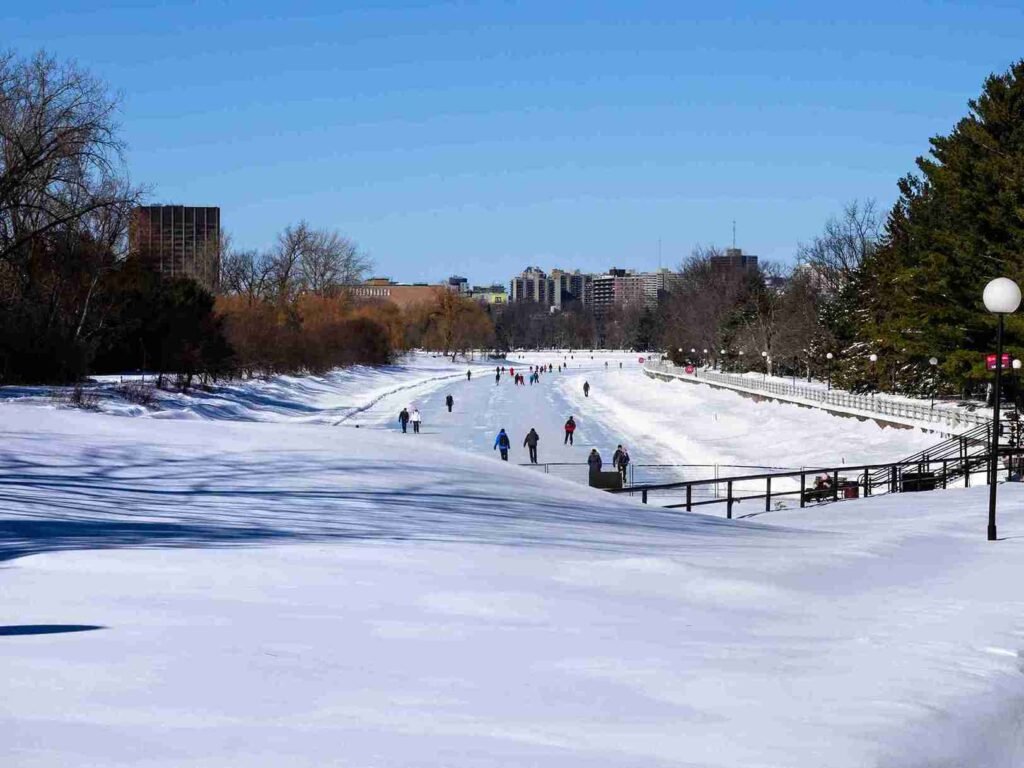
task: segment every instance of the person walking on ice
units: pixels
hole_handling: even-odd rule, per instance
[[[500,373],[496,373],[495,379],[496,385],[500,384]]]
[[[590,386],[588,381],[585,381],[583,385],[583,390],[585,397],[589,397]]]
[[[499,450],[502,461],[508,461],[508,454],[510,446],[510,441],[503,427],[501,428],[495,440],[494,449]]]
[[[571,415],[564,425],[565,437],[563,444],[573,445],[573,435],[576,428],[576,423]]]
[[[627,469],[630,462],[630,457],[627,449],[620,444],[614,453],[612,459],[613,466],[618,470],[622,477],[623,483],[625,483],[627,478]]]
[[[525,437],[523,445],[529,449],[529,456],[531,464],[537,464],[537,445],[539,440],[539,436],[535,429],[531,427],[530,431]]]
[[[410,419],[410,415],[407,408],[403,407],[399,415],[398,419],[402,429],[402,433],[407,433],[407,426]]]
[[[467,374],[467,381],[471,380],[472,371],[468,369]]]
[[[454,400],[452,395],[448,394],[446,397],[445,402],[449,413],[451,413],[453,408]]]
[[[411,421],[413,425],[413,430],[414,434],[420,434],[421,417],[420,413],[418,409],[414,409],[411,416]]]

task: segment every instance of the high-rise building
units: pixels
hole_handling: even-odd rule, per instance
[[[510,282],[510,296],[512,302],[535,302],[549,307],[553,305],[554,282],[538,267],[527,267],[520,275],[513,278]]]
[[[673,289],[681,280],[681,274],[665,268],[660,268],[655,272],[642,274],[645,305],[655,307],[665,294]]]
[[[219,287],[220,259],[220,209],[216,207],[197,207],[178,205],[139,206],[133,210],[129,222],[129,243],[132,254],[165,277],[190,277],[215,293]]]
[[[571,272],[559,269],[553,269],[549,275],[552,282],[552,305],[560,310],[567,304],[576,303],[585,307],[590,305],[592,301],[592,289],[593,279],[591,275],[582,273],[578,270]]]
[[[758,259],[757,255],[744,254],[740,248],[727,248],[724,255],[714,255],[710,257],[710,267],[717,272],[738,274],[757,270]]]

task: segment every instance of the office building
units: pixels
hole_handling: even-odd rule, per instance
[[[196,207],[180,205],[153,205],[136,207],[132,212],[129,221],[129,244],[131,253],[164,277],[190,277],[215,293],[219,287],[220,257],[220,209],[216,207]]]
[[[740,248],[728,248],[723,255],[714,255],[710,257],[710,265],[713,271],[728,274],[739,274],[756,271],[758,264],[758,256],[749,254],[744,254]]]
[[[396,282],[386,277],[373,277],[359,284],[346,286],[346,290],[355,298],[370,301],[380,301],[392,303],[403,309],[414,305],[428,303],[435,300],[439,291],[452,290],[449,284],[433,285],[424,283],[410,284],[404,284]]]

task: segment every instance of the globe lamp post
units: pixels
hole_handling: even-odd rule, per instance
[[[825,355],[828,362],[827,385],[827,389],[830,390],[831,388],[831,379],[832,361],[834,357],[833,353],[829,352]]]
[[[1001,277],[988,282],[983,293],[983,301],[987,310],[998,316],[993,418],[991,431],[990,452],[990,472],[989,507],[987,537],[989,541],[997,540],[996,513],[999,431],[1002,366],[1002,342],[1005,315],[1014,313],[1021,304],[1021,291],[1018,285],[1008,278]]]

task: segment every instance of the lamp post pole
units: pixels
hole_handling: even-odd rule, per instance
[[[998,316],[993,416],[990,445],[990,479],[987,536],[988,541],[997,541],[996,510],[999,438],[1003,332],[1005,315],[1016,311],[1021,301],[1021,292],[1019,286],[1007,278],[997,278],[987,283],[982,297],[987,310]]]
[[[931,401],[930,408],[934,408],[934,401],[937,388],[937,380],[936,367],[938,363],[938,359],[935,357],[930,357],[929,363],[933,371],[933,383],[931,391]]]
[[[767,381],[766,380],[768,369],[768,359],[766,351],[761,351],[761,355],[764,361],[765,368],[763,374],[763,381]]]
[[[1002,371],[1002,340],[1004,324],[1004,313],[998,313],[996,362],[994,396],[992,431],[990,447],[990,474],[989,507],[987,534],[987,540],[992,541],[997,540],[996,512],[1000,417],[1001,381]]]
[[[873,353],[868,357],[871,363],[872,375],[872,400],[873,402],[877,389],[877,378],[876,365],[878,358],[877,354]]]
[[[720,349],[719,365],[724,372],[724,366],[726,351],[725,349]]]
[[[828,362],[827,383],[827,388],[830,392],[831,388],[831,379],[832,361],[834,356],[832,352],[827,352],[826,357]]]

